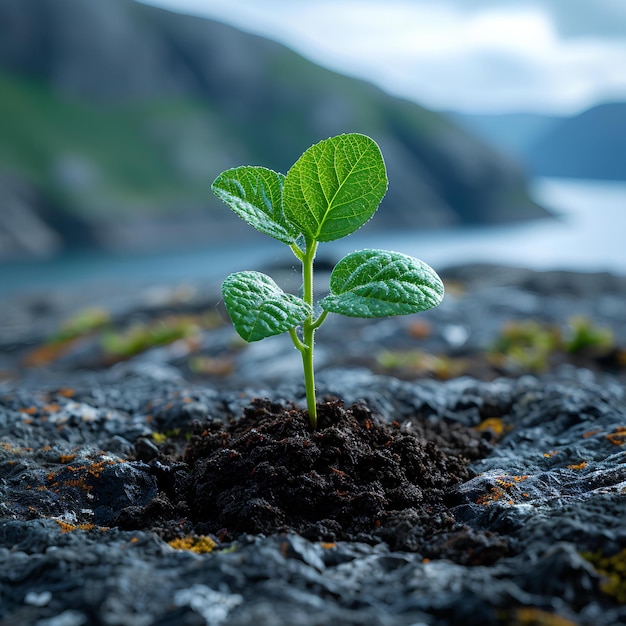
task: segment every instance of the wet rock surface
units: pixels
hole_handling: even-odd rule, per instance
[[[568,276],[576,291],[546,274],[495,272],[488,281],[484,270],[448,278],[450,298],[439,317],[425,316],[431,328],[420,344],[445,346],[450,324],[466,328],[464,345],[447,343],[446,357],[463,348],[474,365],[474,373],[443,380],[406,370],[391,377],[370,366],[374,351],[417,340],[410,320],[349,328],[337,317],[327,335],[347,347],[338,358],[322,342],[319,374],[320,428],[313,433],[307,425],[298,367],[277,344],[274,356],[237,349],[232,370],[219,376],[184,368],[179,350],[164,345],[113,365],[77,366],[75,352],[37,367],[24,365],[23,356],[36,348],[36,340],[4,342],[7,377],[0,387],[0,617],[5,624],[407,624],[549,624],[612,625],[626,622],[626,451],[626,394],[619,360],[603,361],[594,351],[577,353],[578,364],[564,352],[542,372],[506,375],[467,346],[484,346],[508,316],[559,322],[558,311],[583,312],[613,331],[615,354],[623,347],[624,327],[616,310],[626,296],[622,278],[613,277],[591,295],[592,277]],[[196,340],[203,345],[233,342],[227,326],[215,326]],[[240,373],[257,365],[257,380]],[[465,286],[455,296],[453,280]]]

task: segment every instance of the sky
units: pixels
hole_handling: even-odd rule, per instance
[[[372,82],[392,94],[410,99],[433,109],[481,113],[530,112],[571,115],[602,101],[626,100],[626,0],[160,0],[140,0],[146,3],[176,11],[209,17],[276,40],[325,67]]]

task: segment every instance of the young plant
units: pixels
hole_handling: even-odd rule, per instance
[[[353,317],[372,318],[417,313],[438,305],[443,298],[444,288],[439,276],[424,262],[397,252],[368,249],[353,252],[339,261],[331,273],[329,294],[318,302],[314,302],[313,267],[318,244],[342,238],[357,230],[373,216],[386,192],[388,183],[384,161],[378,145],[370,138],[361,134],[344,134],[318,142],[303,153],[286,175],[261,167],[244,166],[224,171],[212,184],[212,191],[244,220],[258,230],[288,245],[302,266],[303,285],[300,296],[285,293],[269,276],[255,271],[236,272],[227,277],[222,286],[222,293],[226,308],[236,330],[248,343],[287,332],[302,357],[308,411],[311,427],[316,428],[317,418],[314,375],[314,335],[330,312]]]

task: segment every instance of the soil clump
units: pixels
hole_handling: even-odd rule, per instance
[[[215,533],[224,528],[228,536],[235,537],[242,533],[271,534],[278,532],[295,532],[313,541],[357,540],[371,543],[384,540],[394,549],[415,551],[435,533],[451,527],[454,521],[446,505],[447,496],[455,485],[471,478],[470,459],[489,450],[476,432],[456,426],[455,450],[445,453],[436,443],[426,424],[415,421],[386,423],[361,403],[346,407],[337,399],[320,404],[319,427],[311,430],[306,412],[295,407],[286,408],[265,400],[257,400],[244,413],[243,418],[224,425],[216,423],[196,424],[196,431],[185,453],[185,459],[194,469],[188,507],[198,528]],[[449,440],[439,424],[437,437]]]

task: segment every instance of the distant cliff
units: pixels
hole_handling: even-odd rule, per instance
[[[15,202],[17,188],[22,212],[31,211],[33,233],[40,222],[37,251],[46,256],[64,247],[95,246],[124,249],[190,245],[244,233],[237,219],[209,193],[210,182],[223,169],[240,164],[259,164],[285,172],[304,149],[323,138],[346,131],[370,134],[381,146],[389,171],[390,189],[375,224],[380,228],[434,228],[448,225],[513,221],[546,215],[529,199],[521,170],[442,117],[412,103],[388,96],[369,84],[322,69],[279,44],[209,20],[172,13],[126,0],[0,0],[0,203]],[[0,241],[4,241],[4,256],[34,252],[10,235],[0,219]]]
[[[518,160],[531,175],[608,180],[626,180],[626,102],[616,102],[597,105],[579,114],[570,117],[533,114],[472,115],[452,113],[450,118],[503,152]]]
[[[553,125],[538,137],[529,147],[526,152],[526,158],[531,172],[539,175],[612,180],[626,180],[626,103],[606,103],[592,108],[576,116],[564,119]]]

